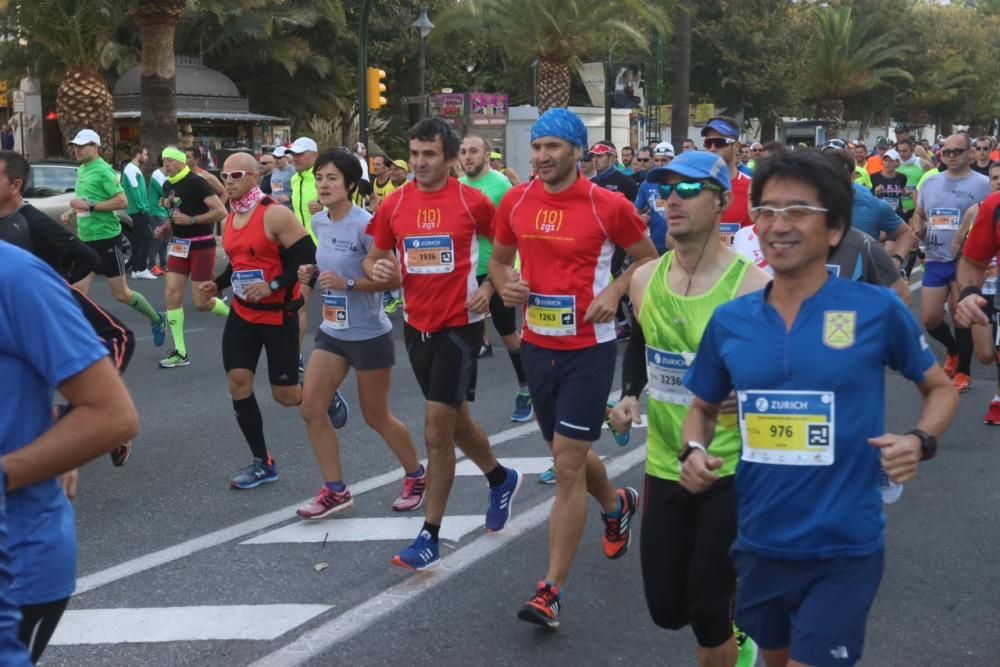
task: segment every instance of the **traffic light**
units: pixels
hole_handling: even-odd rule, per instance
[[[372,67],[367,67],[367,107],[371,110],[377,110],[388,104],[384,94],[386,91],[386,86],[383,82],[386,76],[386,72],[380,68]]]

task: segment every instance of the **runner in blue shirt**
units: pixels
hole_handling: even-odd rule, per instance
[[[738,576],[734,621],[758,643],[767,665],[854,665],[861,657],[867,616],[882,577],[885,521],[879,487],[879,463],[891,479],[900,484],[916,476],[918,463],[935,455],[937,441],[956,413],[958,397],[904,304],[887,289],[835,278],[826,271],[826,258],[850,226],[851,189],[835,159],[814,151],[798,151],[765,159],[756,168],[751,194],[752,211],[774,279],[768,287],[721,306],[714,312],[684,383],[696,396],[683,427],[681,486],[700,493],[715,483],[722,460],[710,452],[719,406],[735,390],[743,446],[735,484],[738,532],[731,554]],[[917,385],[924,399],[916,428],[904,435],[884,432],[885,366],[897,370]]]
[[[10,601],[21,608],[19,638],[37,662],[76,586],[76,547],[74,514],[57,477],[103,454],[108,453],[138,433],[138,415],[114,366],[106,358],[108,353],[70,295],[69,288],[51,268],[27,252],[0,241],[0,391],[6,398],[5,409],[0,414],[0,463],[6,476],[7,538],[1,542],[10,553]],[[56,388],[73,409],[53,425],[52,400]],[[0,665],[8,664],[0,644]],[[75,481],[65,491],[75,495]],[[3,579],[0,567],[0,592]]]

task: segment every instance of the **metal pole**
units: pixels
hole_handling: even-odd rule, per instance
[[[428,110],[428,104],[426,86],[426,37],[421,37],[420,44],[419,64],[420,70],[421,113],[420,118],[422,120],[427,116]]]
[[[605,127],[604,138],[607,142],[612,140],[611,124],[612,122],[612,107],[614,99],[614,85],[612,67],[612,50],[609,48],[605,70],[605,106],[604,123]]]
[[[367,44],[369,16],[373,0],[363,0],[360,19],[360,24],[358,54],[358,87],[359,93],[358,97],[359,115],[359,141],[367,147],[368,143],[368,119],[367,96]]]

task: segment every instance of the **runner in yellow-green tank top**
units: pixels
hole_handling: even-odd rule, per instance
[[[699,664],[753,665],[757,654],[754,642],[734,628],[729,611],[736,578],[727,551],[737,535],[732,481],[742,447],[734,413],[720,415],[711,453],[722,463],[713,473],[723,478],[706,494],[692,495],[680,486],[681,462],[686,446],[681,440],[681,429],[693,398],[682,382],[715,309],[733,299],[767,285],[767,276],[719,240],[721,213],[731,202],[729,170],[720,157],[708,152],[689,151],[676,158],[670,165],[652,170],[647,178],[657,186],[674,249],[655,262],[637,268],[629,290],[638,325],[634,328],[623,360],[623,397],[611,413],[615,430],[624,430],[640,419],[638,398],[648,384],[647,418],[648,424],[645,501],[642,518],[640,554],[645,595],[651,618],[658,626],[676,630],[690,624],[698,643]]]

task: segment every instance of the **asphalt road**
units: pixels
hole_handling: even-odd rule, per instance
[[[600,550],[601,526],[593,503],[583,543],[565,592],[561,629],[545,632],[518,621],[514,615],[545,571],[547,552],[546,510],[554,489],[536,483],[536,472],[547,466],[547,450],[533,426],[512,424],[514,374],[494,332],[495,356],[480,362],[478,398],[472,412],[491,436],[498,456],[530,470],[507,530],[488,536],[481,526],[487,491],[484,478],[474,474],[458,477],[449,505],[442,569],[417,576],[389,566],[390,557],[412,539],[422,517],[394,516],[389,507],[399,490],[400,470],[389,451],[355,411],[341,435],[346,478],[356,497],[353,510],[304,528],[294,517],[294,507],[315,493],[321,482],[298,413],[272,402],[264,375],[256,385],[268,443],[280,466],[280,482],[249,491],[231,491],[227,480],[251,458],[234,419],[220,357],[222,320],[188,309],[190,367],[163,371],[155,363],[171,347],[153,348],[145,322],[127,308],[114,304],[111,309],[134,328],[141,340],[126,378],[141,413],[143,430],[128,466],[115,470],[105,458],[82,470],[78,500],[79,591],[42,662],[45,666],[174,665],[484,664],[693,665],[695,643],[689,631],[671,632],[654,627],[645,610],[635,538],[632,551],[619,561],[606,561]],[[995,516],[1000,500],[998,431],[983,425],[982,416],[995,388],[995,370],[976,366],[972,392],[964,394],[957,422],[942,441],[940,453],[906,489],[900,502],[888,509],[886,574],[870,621],[864,664],[885,667],[998,664],[992,641],[1000,629],[1000,568],[995,553],[1000,537]],[[398,316],[392,409],[411,429],[423,457],[423,401],[405,358]],[[607,434],[597,445],[617,483],[642,489],[643,428],[627,448],[618,448]],[[899,433],[912,427],[918,413],[920,395],[899,376],[889,374],[886,425]],[[159,308],[163,305],[162,282],[133,283]],[[98,281],[92,293],[100,303],[112,303],[106,286]],[[356,408],[356,386],[351,376],[345,393]],[[310,322],[320,318],[314,298]]]

